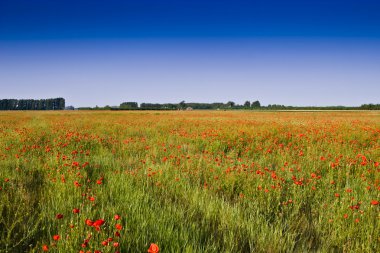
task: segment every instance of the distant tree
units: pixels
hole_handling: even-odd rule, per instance
[[[245,107],[249,108],[251,104],[250,101],[246,101],[244,104],[244,108]]]
[[[138,107],[138,103],[136,102],[124,102],[120,104],[120,108],[125,109],[137,109]]]
[[[19,99],[21,100],[13,99],[4,99],[0,100],[0,110],[63,110],[65,106],[65,100],[62,98],[54,98],[50,99],[42,99],[38,100],[30,99]]]
[[[235,102],[231,101],[230,101],[228,102],[227,103],[227,107],[231,108],[235,106]]]
[[[65,99],[63,98],[57,98],[58,102],[58,110],[63,110],[65,107]]]
[[[369,103],[371,104],[364,104],[360,106],[361,109],[370,110],[380,110],[380,104],[375,104]]]
[[[155,110],[166,109],[162,107],[164,106],[161,104],[155,103],[157,104],[149,103],[141,103],[140,108],[146,110]]]
[[[254,108],[260,108],[261,106],[260,102],[257,100],[253,102],[252,101],[251,107]]]
[[[186,108],[186,104],[185,101],[181,101],[179,104],[180,109],[185,109]]]

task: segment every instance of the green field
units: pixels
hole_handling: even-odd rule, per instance
[[[237,111],[113,112],[74,112],[0,112],[0,252],[92,252],[146,252],[152,243],[157,244],[160,252],[375,252],[380,249],[380,112],[241,112]]]

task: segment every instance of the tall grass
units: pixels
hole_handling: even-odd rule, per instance
[[[374,252],[380,248],[380,184],[380,114],[373,112],[272,112],[192,112],[0,112],[0,252],[40,252],[44,249],[53,252],[96,252],[146,252],[152,242],[157,244],[162,252]],[[86,224],[86,219],[91,221],[104,220],[104,224],[97,226]]]

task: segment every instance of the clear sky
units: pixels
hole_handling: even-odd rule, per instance
[[[82,106],[118,105],[125,101],[148,102],[226,102],[230,100],[239,103],[249,100],[260,100],[262,104],[309,105],[359,105],[365,103],[380,103],[380,1],[363,0],[359,1],[316,0],[277,1],[271,0],[251,1],[233,0],[204,1],[199,0],[185,1],[176,0],[96,1],[0,0],[0,98],[37,98],[64,97],[67,105]]]

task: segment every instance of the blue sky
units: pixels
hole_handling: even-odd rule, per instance
[[[2,0],[0,4],[0,98],[31,98],[64,97],[67,103],[76,106],[117,105],[125,101],[150,102],[226,102],[230,100],[241,103],[258,99],[264,104],[309,105],[359,105],[363,103],[379,103],[380,83],[380,1],[267,1],[176,1],[172,0],[154,1],[46,1]]]

